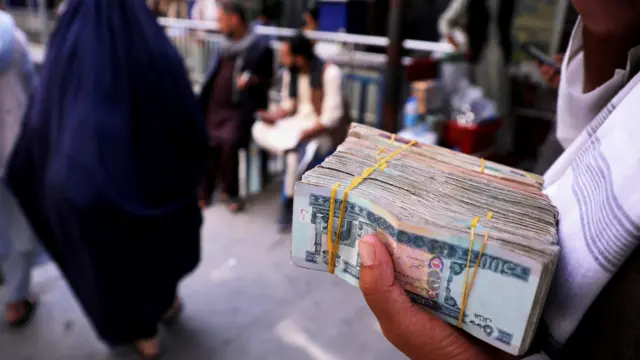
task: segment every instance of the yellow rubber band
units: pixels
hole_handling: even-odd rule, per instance
[[[471,227],[469,247],[467,260],[465,270],[464,281],[463,285],[462,306],[460,314],[458,320],[458,327],[462,327],[462,323],[463,319],[465,305],[466,305],[464,300],[466,297],[468,280],[469,272],[469,268],[471,261],[471,256],[473,251],[473,247],[475,235],[475,229],[480,219],[477,215],[471,222]]]
[[[458,320],[458,327],[462,328],[463,319],[468,303],[469,298],[479,267],[479,265],[487,245],[489,236],[489,232],[486,230],[483,242],[478,254],[470,280],[468,279],[468,275],[471,257],[475,234],[475,229],[479,221],[479,217],[474,217],[471,225],[470,244],[466,267],[465,270],[465,275],[463,287],[463,291],[461,308]],[[493,212],[489,211],[487,215],[487,219],[491,219],[493,216]]]
[[[485,160],[483,159],[481,159],[481,168],[480,172],[484,174],[485,172]]]
[[[467,291],[466,296],[463,303],[463,308],[466,308],[471,291],[473,287],[473,284],[475,280],[479,266],[479,264],[485,250],[489,235],[488,230],[485,234],[484,238],[483,243],[479,252],[478,259],[477,259],[475,264],[473,273],[469,283]]]
[[[338,190],[341,183],[339,182],[333,186],[331,194],[330,203],[328,222],[328,238],[327,242],[329,254],[333,254],[333,230],[334,218],[333,216],[335,212],[335,202]],[[330,270],[332,267],[332,263],[335,267],[335,263],[330,261],[329,266]]]
[[[377,153],[376,152],[376,156],[378,156],[386,152],[387,148],[385,147],[381,147]]]
[[[395,144],[395,140],[396,134],[392,134],[391,138],[390,142],[391,140],[391,144]]]
[[[340,213],[338,220],[337,229],[341,230],[347,206],[349,192],[360,184],[375,171],[385,165],[390,160],[402,152],[415,145],[418,142],[414,140],[386,157],[378,162],[375,166],[365,169],[361,175],[354,178],[349,186],[344,190],[341,204]],[[338,252],[339,252],[341,231],[337,231],[335,244],[332,243],[332,235],[328,239],[332,245],[329,249],[329,261],[328,270],[332,275],[335,271],[335,263]],[[330,219],[333,219],[333,213],[331,209],[335,209],[335,205],[336,197],[333,190],[337,193],[338,184],[335,184],[332,190],[332,196],[330,201]]]

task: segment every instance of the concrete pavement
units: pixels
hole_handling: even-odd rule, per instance
[[[359,291],[336,277],[294,267],[289,263],[290,236],[277,235],[274,223],[278,207],[277,188],[253,198],[245,214],[231,215],[220,205],[206,211],[202,240],[202,261],[196,272],[184,281],[181,292],[186,304],[186,311],[180,323],[175,328],[162,332],[161,337],[167,360],[252,360],[345,360],[349,359],[394,360],[406,359],[383,338],[377,323],[364,302]],[[32,324],[26,329],[16,332],[8,331],[0,314],[0,360],[87,360],[136,359],[128,350],[109,351],[98,340],[55,267],[50,264],[38,268],[35,272],[34,290],[40,300],[40,307]]]

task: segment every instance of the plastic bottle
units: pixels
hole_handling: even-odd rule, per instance
[[[418,124],[419,120],[418,106],[418,102],[416,98],[412,96],[406,101],[404,108],[404,122],[403,124],[405,129],[410,128]]]

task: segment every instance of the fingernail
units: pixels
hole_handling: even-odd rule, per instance
[[[375,264],[376,258],[375,247],[374,249],[373,241],[377,241],[375,236],[366,236],[359,242],[359,246],[360,260],[362,265],[366,266],[370,266]]]

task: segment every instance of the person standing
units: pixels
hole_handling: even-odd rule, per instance
[[[34,66],[29,56],[26,35],[17,28],[11,16],[4,11],[0,11],[0,261],[5,278],[7,293],[6,320],[11,327],[19,327],[25,325],[30,319],[37,303],[29,295],[32,265],[36,257],[37,241],[19,206],[3,181],[8,160],[20,131],[24,114],[27,108],[29,98],[35,87],[36,76]]]
[[[244,203],[239,194],[239,158],[238,151],[249,146],[251,130],[257,110],[268,108],[268,92],[273,74],[273,52],[268,43],[250,31],[246,18],[244,6],[231,2],[220,5],[218,14],[220,30],[227,38],[217,47],[200,96],[200,103],[206,118],[209,140],[209,153],[207,157],[205,178],[200,191],[200,201],[202,208],[210,204],[212,195],[219,181],[226,197],[229,210],[236,213],[243,209]]]
[[[133,345],[143,359],[156,359],[159,355],[159,344],[156,337],[158,325],[169,325],[177,320],[183,305],[178,295],[178,286],[182,278],[195,269],[200,260],[200,231],[202,217],[197,200],[197,189],[201,179],[206,142],[205,127],[182,60],[144,1],[116,0],[73,0],[62,16],[51,38],[40,84],[36,91],[7,167],[7,182],[36,233],[63,274],[98,335],[110,346]]]
[[[640,1],[573,0],[573,4],[581,17],[575,27],[562,66],[559,87],[557,119],[557,137],[566,149],[545,174],[545,193],[559,211],[558,235],[561,253],[534,345],[525,358],[530,360],[597,359],[638,359],[640,340],[640,291],[637,284],[640,274],[640,188],[637,181],[640,176],[640,123],[637,118],[640,101]],[[374,235],[360,240],[359,249],[361,262],[360,287],[368,304],[378,319],[385,336],[411,359],[517,359],[475,339],[442,321],[411,302],[395,278],[393,261],[383,242]]]
[[[483,89],[485,95],[496,103],[498,112],[506,120],[497,138],[497,146],[500,151],[507,151],[513,147],[513,123],[508,115],[510,110],[510,87],[508,67],[512,57],[512,25],[518,1],[484,0],[452,0],[440,17],[438,24],[438,29],[442,38],[447,40],[461,51],[465,52],[472,67],[470,77],[474,82]],[[465,22],[464,31],[460,25]]]

